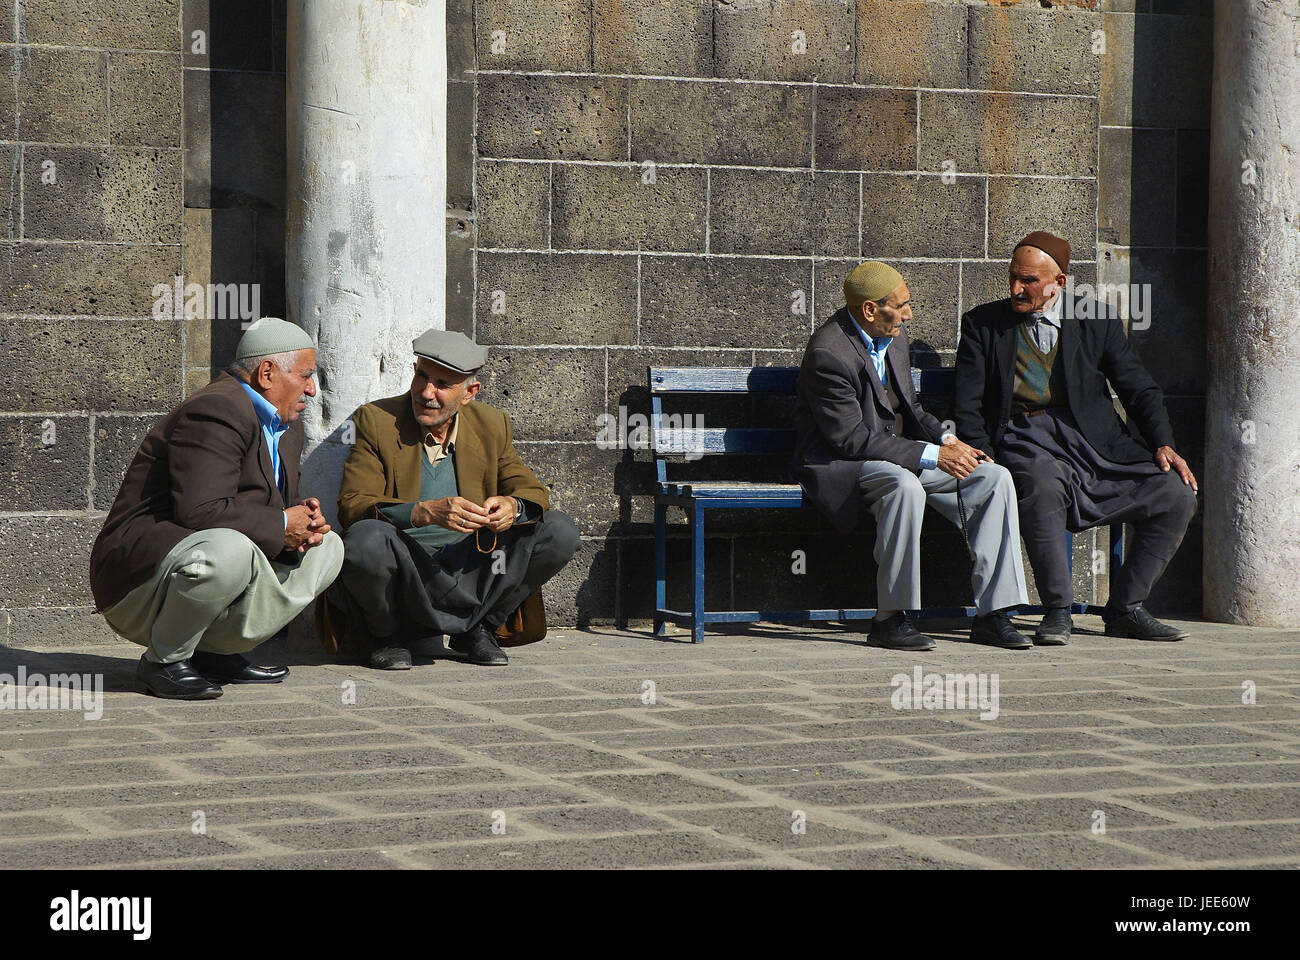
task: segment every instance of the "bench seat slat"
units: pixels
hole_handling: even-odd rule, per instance
[[[676,482],[670,481],[664,485],[666,493],[673,496],[692,496],[696,498],[720,498],[727,497],[796,500],[802,500],[802,488],[797,484],[768,483],[737,481],[686,481]]]
[[[650,370],[650,389],[652,393],[794,393],[798,371],[797,367],[732,367],[690,368],[658,367]]]
[[[796,438],[794,430],[774,428],[662,428],[654,432],[654,453],[662,455],[685,454],[780,454],[792,452]]]

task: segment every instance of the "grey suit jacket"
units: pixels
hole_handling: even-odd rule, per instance
[[[925,443],[939,443],[943,424],[917,404],[910,374],[909,341],[905,327],[886,352],[887,370],[902,403],[900,414],[895,419],[884,388],[846,308],[841,308],[814,333],[804,354],[798,378],[794,420],[797,436],[792,465],[792,476],[801,484],[809,500],[841,532],[849,532],[858,522],[861,504],[858,481],[862,461],[882,459],[918,473]]]

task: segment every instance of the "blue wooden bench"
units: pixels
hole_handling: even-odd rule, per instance
[[[669,457],[735,457],[737,478],[746,474],[741,457],[748,455],[791,455],[795,439],[794,430],[769,427],[707,427],[677,426],[663,409],[664,397],[676,395],[794,395],[798,367],[710,368],[661,367],[648,369],[651,400],[650,441],[656,469],[655,512],[655,635],[664,636],[669,622],[690,628],[692,642],[701,642],[705,623],[849,621],[874,618],[875,608],[705,611],[704,606],[704,519],[708,510],[749,509],[801,509],[806,505],[801,487],[793,483],[738,480],[670,480]],[[667,608],[666,513],[670,506],[682,507],[688,517],[692,563],[691,610],[680,611]],[[955,375],[952,368],[912,369],[913,386],[918,394],[952,395]],[[1122,559],[1123,525],[1111,525],[1109,568],[1112,587]],[[974,617],[975,607],[924,608],[916,613],[921,617]],[[1075,603],[1072,613],[1101,613],[1101,605]],[[1024,606],[1020,613],[1042,613],[1042,606]],[[1067,545],[1072,546],[1072,536],[1067,533]]]

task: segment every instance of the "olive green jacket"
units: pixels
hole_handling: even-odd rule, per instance
[[[378,518],[378,508],[419,500],[422,479],[423,431],[414,416],[409,392],[363,405],[353,414],[354,442],[345,464],[338,500],[338,517],[344,529],[361,519]],[[458,434],[454,452],[456,480],[460,496],[480,505],[489,497],[496,495],[513,496],[549,509],[549,492],[521,459],[513,446],[513,431],[507,413],[476,400],[460,408]]]

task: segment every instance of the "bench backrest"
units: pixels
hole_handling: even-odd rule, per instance
[[[691,456],[747,454],[778,454],[792,452],[796,433],[787,428],[737,427],[713,428],[693,426],[663,412],[662,401],[665,396],[693,394],[772,395],[795,394],[799,367],[652,367],[647,370],[651,399],[650,444],[655,458],[657,481],[667,482],[665,457],[677,455]],[[911,368],[914,391],[927,394],[951,394],[954,383],[953,368]]]

